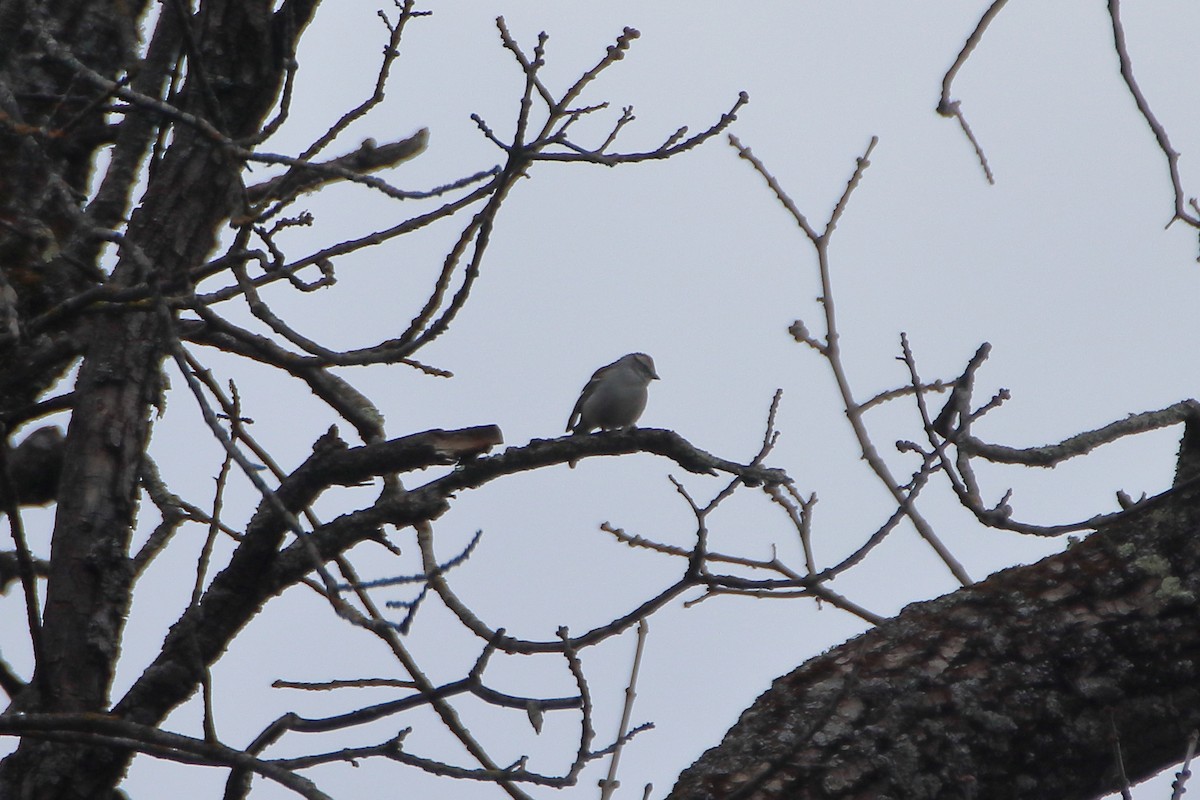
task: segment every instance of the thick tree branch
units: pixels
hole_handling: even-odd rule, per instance
[[[1011,569],[937,600],[912,605],[893,620],[809,662],[779,680],[746,712],[725,738],[684,773],[670,795],[673,800],[750,798],[1009,797],[1095,798],[1119,788],[1110,747],[1111,724],[1116,725],[1129,778],[1140,780],[1183,757],[1188,732],[1200,724],[1200,694],[1193,666],[1200,653],[1200,521],[1200,487],[1188,486],[1147,502],[1064,553],[1026,567]]]

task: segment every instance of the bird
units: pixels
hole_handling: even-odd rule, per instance
[[[566,430],[576,435],[586,434],[596,429],[607,430],[630,428],[640,417],[647,403],[649,382],[659,378],[652,358],[644,353],[631,353],[596,371],[585,386],[571,413]]]

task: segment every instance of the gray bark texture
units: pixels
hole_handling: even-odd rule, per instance
[[[1200,485],[1193,478],[1133,509],[1115,523],[1061,553],[1028,566],[1004,570],[979,583],[933,601],[913,604],[892,620],[808,662],[778,680],[746,711],[724,739],[682,774],[669,797],[673,800],[795,799],[1046,798],[1069,800],[1098,797],[1121,788],[1114,743],[1119,743],[1124,769],[1131,783],[1151,776],[1183,758],[1189,733],[1200,724]],[[1186,436],[1181,471],[1188,462]]]

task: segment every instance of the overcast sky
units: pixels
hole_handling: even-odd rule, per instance
[[[983,438],[1016,446],[1050,443],[1121,417],[1195,396],[1200,277],[1195,230],[1168,223],[1173,203],[1164,160],[1119,78],[1104,4],[1010,2],[954,85],[997,178],[990,186],[958,125],[934,113],[942,78],[986,3],[764,2],[736,8],[717,2],[429,2],[433,15],[410,24],[383,109],[345,134],[330,154],[350,151],[368,136],[387,142],[428,127],[428,151],[385,177],[402,188],[427,189],[501,161],[468,116],[478,112],[497,132],[511,131],[524,79],[496,33],[495,14],[530,51],[540,30],[550,34],[544,80],[559,92],[597,61],[625,25],[642,31],[627,57],[593,84],[580,101],[613,105],[576,129],[577,142],[599,143],[624,105],[636,111],[616,150],[651,150],[681,125],[706,129],[746,90],[752,99],[731,130],[765,162],[814,225],[821,228],[872,136],[880,143],[835,235],[830,257],[845,360],[858,399],[907,383],[898,336],[907,331],[925,379],[956,377],[981,342],[993,343],[979,397],[1006,386],[1013,398],[975,429]],[[768,463],[787,469],[802,492],[818,494],[813,545],[822,567],[853,551],[894,509],[861,460],[825,362],[786,333],[796,318],[822,334],[814,252],[756,174],[721,137],[670,161],[615,168],[539,163],[503,207],[473,298],[447,335],[418,355],[457,377],[441,381],[401,367],[342,373],[380,405],[391,437],[428,429],[497,423],[509,446],[558,435],[591,371],[632,350],[652,354],[660,371],[641,425],[671,428],[709,452],[743,462],[759,448],[772,392],[783,388],[779,444]],[[599,459],[507,479],[461,497],[435,528],[439,555],[449,557],[482,528],[479,550],[450,580],[488,623],[527,638],[552,638],[559,624],[578,632],[612,619],[678,578],[683,565],[617,544],[597,526],[604,521],[658,541],[689,547],[695,521],[667,478],[674,474],[703,503],[724,483],[687,474],[663,459],[645,455]],[[808,601],[717,598],[686,609],[677,601],[653,618],[633,719],[656,724],[623,753],[620,797],[636,798],[650,781],[658,798],[776,677],[864,629],[862,621]],[[219,732],[240,747],[283,711],[322,715],[397,696],[394,690],[315,694],[268,689],[270,681],[402,676],[383,648],[348,629],[310,591],[293,589],[251,625],[214,672]],[[463,219],[338,260],[336,288],[299,298],[282,289],[267,299],[304,333],[333,347],[357,347],[400,333],[419,308]],[[1038,523],[1068,522],[1115,509],[1114,491],[1155,494],[1170,485],[1178,430],[1112,446],[1053,471],[983,469],[985,498],[996,503],[1010,486],[1018,517]],[[306,35],[291,120],[265,149],[295,154],[372,88],[385,33],[370,2],[327,2]],[[1127,6],[1124,17],[1133,63],[1147,97],[1182,152],[1185,187],[1200,185],[1191,157],[1200,120],[1200,90],[1192,79],[1200,6],[1167,1]],[[295,467],[333,417],[300,385],[200,351],[222,378],[236,378],[256,434],[286,467]],[[833,587],[880,615],[955,589],[957,583],[907,526]],[[134,680],[186,603],[203,532],[195,528],[156,564],[135,602],[118,690]],[[921,508],[974,578],[1060,550],[1066,543],[980,529],[938,480],[922,496]],[[414,211],[355,185],[302,199],[317,223],[282,241],[291,257],[396,224]],[[220,459],[187,397],[175,392],[152,448],[174,490],[204,506]],[[801,564],[795,533],[764,497],[746,489],[709,520],[713,549]],[[464,719],[502,762],[530,753],[532,769],[559,771],[576,745],[577,718],[561,713],[536,737],[525,722],[467,706]],[[499,797],[498,789],[430,779],[399,767],[367,763],[311,773],[334,797]],[[409,641],[436,680],[462,677],[480,648],[430,602]],[[586,653],[601,740],[614,735],[634,641],[630,634]],[[126,788],[136,800],[178,783],[185,799],[219,796],[221,773],[137,759]],[[568,676],[552,659],[512,658],[494,662],[488,680],[503,691],[571,694]],[[920,437],[911,401],[869,416],[874,441],[902,477],[914,468],[892,443]],[[363,549],[357,562],[370,578],[417,571],[411,532],[399,532],[406,559],[398,563]],[[458,760],[430,715],[417,715],[407,746]],[[588,770],[576,789],[537,796],[594,797],[606,763]],[[318,508],[326,520],[370,496],[330,493]],[[230,500],[231,524],[243,523],[254,506],[251,490],[239,485]],[[384,738],[387,724],[357,736],[303,747],[329,749]],[[20,646],[19,613],[0,623],[6,656]],[[199,736],[195,703],[172,717],[174,729]],[[263,782],[254,798],[293,796]],[[1136,792],[1139,800],[1168,797],[1161,785]]]

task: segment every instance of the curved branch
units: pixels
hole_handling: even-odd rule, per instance
[[[1057,444],[1025,448],[1017,448],[985,442],[974,436],[967,436],[956,440],[957,446],[966,453],[997,463],[1051,468],[1062,462],[1087,453],[1103,445],[1112,443],[1126,436],[1136,435],[1200,418],[1200,400],[1185,400],[1159,410],[1136,413],[1093,430],[1074,435]]]

